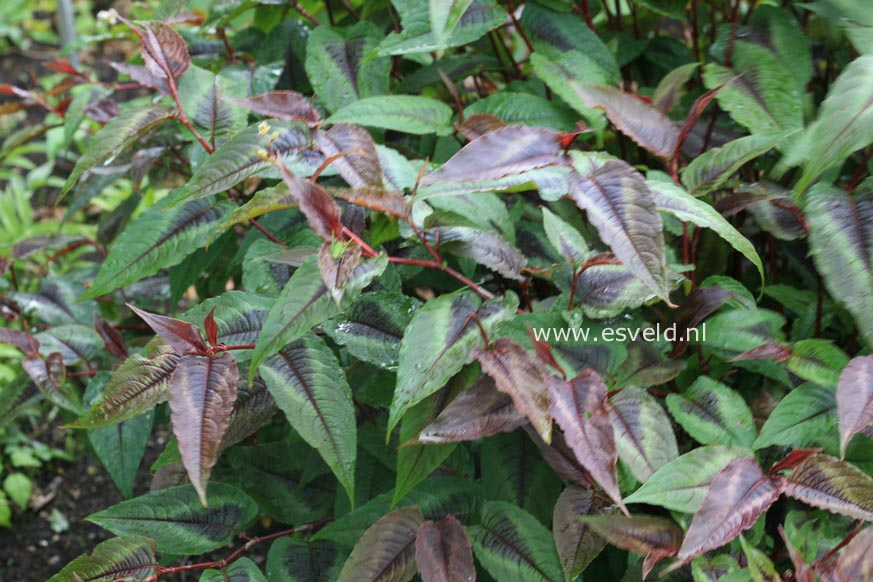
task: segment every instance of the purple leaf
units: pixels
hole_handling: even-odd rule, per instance
[[[873,545],[873,528],[867,527],[858,534],[840,553],[836,568],[836,573],[840,582],[868,581],[873,579],[873,553],[871,549]]]
[[[547,380],[547,388],[551,404],[549,411],[551,415],[561,428],[578,461],[621,509],[627,515],[627,510],[622,503],[616,471],[617,455],[612,425],[605,405],[607,394],[607,387],[601,378],[593,370],[587,369],[568,382],[551,375]]]
[[[362,534],[345,564],[336,582],[402,582],[411,579],[415,571],[415,549],[416,535],[424,520],[419,510],[415,507],[405,507],[390,512],[377,521]]]
[[[602,551],[606,544],[606,540],[596,534],[590,526],[577,518],[581,515],[588,515],[612,513],[609,509],[609,502],[591,489],[586,489],[570,486],[561,493],[554,507],[552,531],[562,568],[569,579],[572,579],[584,570],[587,565]]]
[[[291,195],[296,201],[301,211],[305,216],[311,228],[325,241],[330,242],[341,237],[342,229],[339,209],[336,203],[324,188],[312,182],[296,178],[282,163],[276,165],[285,183],[288,187]]]
[[[327,131],[319,131],[315,133],[315,146],[327,157],[337,156],[331,165],[337,170],[342,178],[353,188],[383,188],[383,175],[380,161],[373,138],[367,131],[357,126],[338,122]]]
[[[644,581],[654,565],[665,558],[675,555],[682,539],[682,530],[674,521],[665,518],[643,515],[633,516],[585,516],[578,518],[611,544],[626,550],[645,556],[642,575]]]
[[[673,567],[686,564],[699,555],[726,544],[754,525],[756,521],[778,498],[785,490],[785,480],[780,476],[765,476],[753,458],[749,457],[742,457],[729,463],[713,480],[699,510],[695,514],[678,555],[678,561]]]
[[[840,431],[840,437],[841,455],[845,455],[846,448],[854,435],[862,431],[873,422],[873,356],[863,356],[852,359],[842,372],[836,390],[836,397],[837,413]]]
[[[289,121],[303,121],[312,128],[320,123],[320,116],[305,96],[293,91],[271,91],[266,93],[242,99],[227,99],[230,101],[246,109],[271,118]]]
[[[463,526],[452,514],[437,522],[429,521],[422,524],[418,530],[415,543],[415,559],[423,582],[473,582],[477,578],[471,547]]]
[[[206,508],[206,487],[212,468],[218,457],[222,440],[230,422],[237,394],[237,383],[239,379],[239,371],[232,353],[224,352],[215,357],[188,355],[182,357],[171,378],[169,400],[173,431],[178,441],[179,452],[190,480]]]
[[[144,320],[164,341],[175,349],[180,355],[205,354],[207,349],[196,328],[192,325],[181,320],[147,312],[139,309],[129,304],[125,305]]]

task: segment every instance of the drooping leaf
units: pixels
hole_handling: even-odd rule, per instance
[[[316,448],[335,474],[353,503],[354,499],[354,474],[356,454],[357,436],[352,396],[343,371],[333,353],[321,339],[309,333],[284,347],[260,366],[259,372],[279,407],[285,414],[290,424],[310,446]]]
[[[654,180],[650,178],[647,182],[654,196],[656,206],[659,211],[671,213],[680,220],[713,230],[736,250],[741,253],[757,268],[763,284],[764,278],[764,273],[761,259],[752,243],[738,231],[714,208],[708,204],[688,194],[684,189],[665,180]]]
[[[426,303],[424,307],[416,311],[403,336],[400,349],[397,383],[393,398],[388,425],[389,434],[406,411],[444,385],[447,380],[473,359],[474,348],[482,343],[480,329],[472,318],[476,317],[486,333],[490,333],[498,324],[509,319],[517,307],[517,298],[511,294],[481,303],[477,297],[465,291],[440,296]]]
[[[356,125],[344,123],[336,123],[327,132],[321,131],[316,132],[314,140],[317,147],[327,158],[335,158],[332,165],[349,186],[356,189],[369,187],[374,188],[383,188],[383,171],[376,145],[371,135],[364,129]]]
[[[88,148],[82,157],[78,159],[74,168],[68,177],[61,190],[60,197],[62,197],[74,187],[85,172],[99,165],[109,164],[114,158],[164,122],[170,119],[175,115],[173,109],[164,105],[154,104],[144,107],[131,109],[120,114],[112,119],[92,137]]]
[[[477,560],[495,580],[515,580],[521,582],[558,582],[564,579],[560,563],[554,546],[546,529],[531,515],[514,504],[497,501],[490,501],[483,506],[481,522],[468,528],[468,534]]]
[[[294,273],[283,289],[266,319],[253,354],[249,375],[250,381],[259,365],[286,345],[301,337],[314,326],[327,320],[336,313],[336,307],[318,271],[317,258],[313,256],[306,260]]]
[[[284,537],[273,542],[268,555],[266,567],[267,576],[269,581],[306,582],[333,582],[338,576],[345,557],[339,552],[333,543],[325,541],[308,542],[292,538]]]
[[[786,155],[784,163],[788,165],[803,165],[805,171],[795,186],[795,192],[801,193],[827,170],[842,163],[854,152],[870,144],[873,139],[873,102],[870,97],[873,86],[873,55],[868,54],[859,57],[848,64],[829,88],[828,95],[819,109],[816,120],[805,131],[801,139],[795,142]]]
[[[697,556],[728,543],[754,524],[757,519],[772,505],[785,490],[786,484],[784,478],[777,476],[765,476],[755,460],[750,457],[742,457],[732,461],[714,478],[698,511],[696,512],[679,551],[677,564],[686,564]]]
[[[623,512],[628,513],[621,499],[616,471],[617,455],[614,433],[606,406],[607,388],[605,383],[597,373],[587,368],[568,382],[551,375],[546,380],[550,404],[549,412],[561,428],[578,461],[591,475]]]
[[[471,547],[463,526],[455,517],[450,515],[438,522],[428,521],[422,524],[417,532],[415,544],[415,557],[417,566],[423,582],[472,582],[477,577]]]
[[[575,109],[584,115],[588,109],[602,109],[615,127],[645,149],[667,160],[673,156],[679,136],[679,128],[660,111],[633,95],[612,87],[596,84],[588,84],[575,76],[575,72],[565,66],[563,61],[553,61],[535,52],[531,57],[531,62],[537,75],[554,91],[563,98]]]
[[[553,537],[561,564],[567,579],[572,579],[582,572],[593,559],[597,557],[606,545],[606,540],[597,535],[589,525],[578,519],[579,515],[593,515],[603,513],[609,513],[607,501],[591,490],[569,485],[561,494],[555,504],[552,527]]]
[[[405,582],[411,579],[415,572],[415,542],[417,531],[424,521],[420,511],[413,507],[404,507],[388,513],[365,531],[356,545],[339,575],[338,582]]]
[[[691,161],[682,174],[682,182],[693,196],[703,196],[720,188],[743,166],[752,160],[761,156],[786,141],[794,132],[782,132],[773,134],[756,134],[735,139],[722,146],[708,150]]]
[[[221,441],[229,425],[237,390],[239,371],[234,356],[227,351],[215,356],[186,355],[180,359],[170,381],[169,401],[173,431],[178,441],[183,465],[204,506],[207,502],[206,485],[219,453]]]
[[[66,384],[66,369],[62,354],[53,351],[43,358],[38,355],[26,355],[21,362],[21,366],[39,390],[48,400],[61,407],[76,413],[81,413],[81,400],[77,391]]]
[[[224,569],[220,570],[210,569],[204,570],[198,582],[268,582],[264,575],[255,563],[247,558],[243,557],[236,560]]]
[[[682,531],[676,523],[667,518],[644,515],[632,516],[583,516],[578,519],[589,526],[609,543],[641,555],[645,556],[641,579],[645,580],[653,567],[660,561],[677,553],[682,537]]]
[[[283,90],[279,91],[272,91],[262,94],[244,98],[225,98],[237,105],[258,114],[271,118],[292,122],[301,121],[312,127],[320,123],[320,117],[318,113],[312,106],[307,98],[299,93],[292,91]]]
[[[140,22],[138,26],[122,19],[142,41],[141,55],[147,68],[155,77],[167,79],[169,83],[176,84],[180,76],[189,68],[191,61],[188,48],[182,36],[173,29],[170,25],[160,21]]]
[[[486,134],[469,143],[437,170],[424,177],[418,198],[427,198],[429,186],[445,187],[446,183],[474,183],[511,177],[522,177],[520,184],[529,180],[523,178],[532,171],[542,168],[564,164],[561,144],[557,132],[547,128],[509,125]]]
[[[385,58],[370,58],[370,53],[375,49],[383,35],[373,23],[365,20],[343,30],[320,27],[313,31],[307,42],[305,67],[307,75],[318,98],[333,113],[360,99],[388,93],[390,60]]]
[[[873,214],[873,197],[866,195],[851,197],[841,189],[831,185],[818,184],[807,193],[805,210],[810,226],[810,247],[814,262],[831,296],[844,305],[853,316],[860,332],[869,344],[873,341],[873,277],[873,260],[870,253],[873,248],[873,232],[870,218]],[[869,58],[873,64],[873,54]]]
[[[145,536],[155,540],[159,552],[194,554],[205,553],[224,546],[236,537],[236,532],[244,530],[254,522],[258,513],[257,506],[244,492],[227,484],[213,483],[208,486],[209,508],[203,507],[194,488],[188,485],[159,490],[118,504],[88,517],[88,520],[118,535],[133,534]]]
[[[321,187],[309,181],[294,177],[284,165],[279,164],[278,168],[291,196],[296,202],[301,212],[305,215],[310,226],[322,239],[328,242],[341,238],[342,228],[339,208],[331,196]]]
[[[873,356],[860,356],[851,360],[839,377],[836,393],[836,402],[840,433],[840,445],[841,455],[845,456],[846,449],[853,436],[860,432],[873,423]]]
[[[791,356],[786,365],[791,372],[804,380],[828,387],[837,387],[841,373],[849,362],[849,358],[844,352],[827,340],[815,339],[807,339],[796,342],[791,349]]]
[[[574,157],[574,170],[571,174],[570,181],[571,196],[578,206],[586,212],[588,219],[597,229],[602,240],[610,245],[614,254],[657,295],[669,303],[669,293],[666,277],[666,260],[661,218],[657,211],[654,197],[640,174],[626,162],[619,160],[609,160],[591,171],[586,158]]]
[[[873,478],[850,463],[825,454],[820,453],[808,457],[795,468],[787,478],[786,494],[807,504],[835,513],[867,521],[873,521]]]
[[[697,70],[699,66],[697,62],[692,62],[680,66],[672,70],[663,77],[656,87],[655,92],[652,98],[652,106],[666,114],[670,112],[682,99],[686,93],[685,86]]]
[[[462,226],[429,228],[422,233],[432,244],[437,243],[448,252],[472,259],[494,271],[506,278],[517,280],[523,280],[521,272],[527,261],[523,254],[515,247],[495,233],[475,228]]]
[[[775,410],[771,412],[752,448],[756,450],[770,445],[789,445],[795,447],[818,445],[835,451],[838,443],[836,405],[834,389],[810,383],[806,383],[794,389],[780,401]]]
[[[755,422],[751,412],[741,395],[727,386],[705,376],[700,376],[684,394],[669,394],[665,402],[674,419],[696,440],[705,445],[725,444],[750,447],[756,438]]]
[[[147,312],[127,303],[127,307],[144,320],[160,338],[180,355],[205,354],[206,346],[196,328],[187,322],[177,319]]]
[[[659,403],[645,391],[635,388],[626,388],[608,400],[607,408],[613,425],[619,457],[630,469],[633,475],[641,482],[645,483],[655,472],[678,456],[678,449],[675,436],[668,417]]]
[[[115,427],[107,427],[88,430],[87,435],[97,457],[109,473],[113,481],[126,499],[132,497],[134,484],[139,466],[147,447],[152,428],[154,414],[150,411],[124,422]],[[105,387],[109,378],[109,373],[101,372],[90,381],[83,400],[90,405]]]
[[[477,440],[502,432],[511,432],[527,422],[527,417],[516,410],[509,396],[497,390],[494,380],[489,376],[482,376],[448,405],[433,422],[423,429],[419,435],[419,442],[437,444],[451,442]]]
[[[713,445],[696,448],[666,464],[657,471],[636,491],[625,499],[626,503],[643,503],[660,506],[676,511],[687,513],[697,513],[714,477],[730,462],[739,457],[748,455],[748,449],[740,447],[730,447]]]
[[[354,123],[368,127],[373,127],[413,134],[432,134],[445,135],[452,132],[451,122],[452,110],[442,102],[426,97],[406,95],[385,95],[365,98],[346,104],[324,122],[331,124],[336,123]]]
[[[815,575],[812,566],[806,563],[804,557],[797,548],[792,543],[786,534],[782,525],[778,525],[778,530],[788,552],[794,569],[793,573],[795,578],[799,582],[815,582]]]
[[[477,348],[473,354],[479,361],[484,373],[492,377],[498,390],[510,396],[517,411],[525,414],[540,437],[547,443],[551,442],[552,424],[549,397],[550,376],[544,364],[519,344],[507,338],[501,338],[494,341],[486,348]]]
[[[0,343],[10,344],[25,353],[35,353],[39,348],[39,341],[34,339],[32,335],[26,332],[18,330],[6,328],[0,328]]]
[[[49,579],[49,582],[79,582],[85,580],[96,582],[132,582],[150,577],[156,574],[155,542],[148,538],[136,535],[127,535],[110,539],[97,545],[91,554],[86,554],[78,557]]]
[[[100,296],[154,274],[161,269],[174,266],[182,262],[187,256],[205,245],[210,233],[228,211],[230,207],[225,203],[214,204],[207,199],[198,200],[168,208],[166,198],[137,217],[116,240],[91,287],[81,298],[85,299]]]
[[[707,64],[703,70],[703,80],[708,89],[721,88],[716,97],[720,106],[727,111],[736,122],[746,127],[751,133],[764,135],[803,127],[802,105],[799,91],[790,72],[769,48],[749,42],[738,41],[735,45],[731,69],[714,63]]]
[[[156,339],[146,347],[144,354],[134,354],[119,366],[113,373],[100,395],[91,404],[91,408],[70,426],[77,428],[93,429],[107,426],[133,418],[150,410],[157,404],[166,400],[168,396],[169,380],[181,357],[167,345]]]

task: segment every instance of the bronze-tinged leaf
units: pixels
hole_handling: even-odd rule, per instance
[[[542,457],[559,477],[588,490],[594,485],[594,481],[581,466],[566,441],[563,434],[559,431],[552,431],[552,443],[546,444],[528,423],[523,428],[538,449]]]
[[[480,362],[483,372],[494,378],[497,389],[511,397],[516,409],[526,415],[541,438],[547,443],[551,442],[552,420],[549,414],[549,404],[546,380],[549,375],[541,362],[517,343],[507,338],[501,338],[491,343],[487,349],[477,348],[473,354]]]
[[[103,318],[99,314],[95,313],[94,320],[95,329],[103,341],[108,352],[117,357],[123,359],[129,358],[126,348],[123,338],[120,332]]]
[[[835,513],[867,521],[873,521],[873,478],[848,462],[820,453],[808,457],[796,467],[792,473],[788,476],[786,494],[809,505]]]
[[[43,395],[56,404],[63,407],[76,412],[80,412],[81,402],[79,396],[76,392],[70,389],[64,389],[64,384],[66,380],[66,369],[62,355],[56,351],[43,358],[37,354],[26,355],[21,362],[22,367]]]
[[[128,21],[122,19],[137,35],[143,43],[141,54],[146,67],[155,77],[166,79],[172,79],[173,84],[190,66],[191,60],[188,48],[182,36],[166,23],[158,21],[144,22],[142,28],[133,25]]]
[[[318,267],[325,285],[338,306],[343,298],[345,286],[352,276],[355,270],[361,263],[362,248],[357,245],[352,245],[344,250],[338,257],[334,257],[332,245],[326,242],[321,245],[318,257]]]
[[[785,545],[794,568],[793,573],[795,582],[815,582],[815,575],[811,566],[806,563],[803,556],[800,552],[791,542],[788,538],[781,524],[778,527],[779,534]]]
[[[157,337],[146,347],[144,355],[135,354],[123,362],[114,372],[98,399],[92,403],[91,409],[73,423],[70,427],[92,429],[106,426],[130,419],[149,410],[159,403],[166,401],[170,378],[175,370],[181,356]]]
[[[130,304],[126,304],[128,308],[142,318],[152,329],[161,338],[181,355],[205,354],[207,349],[196,328],[191,324],[181,320],[147,312],[139,309]]]
[[[6,343],[11,345],[26,353],[37,353],[40,345],[38,341],[30,334],[26,332],[12,329],[0,328],[0,343]]]
[[[489,376],[482,376],[448,405],[431,424],[420,432],[419,442],[430,444],[477,440],[503,432],[511,432],[528,422],[526,416],[516,410],[510,397],[497,390],[493,379]]]
[[[169,400],[173,430],[178,442],[179,451],[190,480],[201,500],[206,508],[206,486],[213,466],[217,460],[223,437],[230,423],[237,392],[239,373],[236,361],[231,353],[224,352],[214,357],[187,355],[182,357],[171,378]]]
[[[341,237],[342,227],[339,208],[328,192],[320,186],[307,180],[302,180],[292,175],[285,165],[281,163],[277,165],[284,182],[288,187],[291,195],[296,201],[300,210],[305,216],[310,226],[323,240],[330,242]]]
[[[592,560],[597,557],[606,545],[606,540],[596,534],[590,526],[578,519],[579,516],[612,513],[609,509],[609,502],[591,489],[586,489],[570,486],[563,491],[556,502],[553,514],[552,532],[561,565],[568,579],[572,580],[581,573]]]
[[[224,435],[221,445],[222,451],[255,433],[274,416],[279,409],[274,399],[260,375],[256,375],[250,387],[246,379],[241,379],[237,385],[237,396],[234,403],[230,423]]]
[[[152,74],[148,67],[137,65],[132,65],[125,63],[114,63],[109,63],[111,67],[128,76],[134,81],[144,86],[152,88],[167,96],[171,94],[166,78],[158,77]]]
[[[428,521],[421,525],[417,533],[415,543],[415,559],[422,582],[475,582],[476,572],[470,543],[463,526],[452,514],[437,522]]]
[[[837,414],[840,432],[840,439],[841,455],[845,455],[846,449],[853,436],[860,432],[873,423],[873,356],[860,356],[851,360],[841,373],[836,391]]]
[[[565,437],[579,462],[626,515],[627,510],[622,503],[616,468],[618,458],[612,425],[606,406],[607,386],[597,373],[590,369],[586,369],[568,382],[554,376],[549,376],[547,380],[548,395],[551,403],[549,412],[564,432]]]
[[[682,530],[674,521],[665,518],[645,515],[635,515],[633,516],[585,516],[578,518],[584,523],[591,527],[596,533],[604,538],[611,544],[626,550],[645,556],[642,575],[644,581],[656,563],[676,554],[682,539]]]
[[[390,512],[378,520],[363,533],[341,571],[337,582],[406,582],[414,576],[416,568],[415,561],[415,549],[416,535],[424,520],[420,511],[415,507],[405,507]]]
[[[678,556],[677,566],[686,564],[699,555],[726,544],[754,525],[756,521],[778,498],[786,489],[785,479],[780,476],[765,476],[756,462],[752,457],[742,457],[730,462],[713,480],[706,495],[687,532]]]
[[[873,545],[873,527],[867,527],[858,534],[840,553],[836,568],[836,573],[840,582],[868,581],[873,579],[873,553],[871,549]]]
[[[353,189],[338,189],[332,191],[334,195],[352,204],[401,218],[407,217],[410,211],[409,200],[399,194],[379,188],[362,187]]]
[[[471,141],[484,135],[506,126],[506,122],[499,117],[489,113],[475,113],[466,117],[462,123],[456,125],[456,129],[465,137]]]
[[[528,261],[521,251],[506,241],[498,234],[477,228],[462,226],[445,227],[431,228],[424,231],[425,238],[431,243],[439,246],[450,253],[469,258],[507,278],[521,281],[525,278],[520,274]]]
[[[319,131],[315,133],[315,146],[328,158],[337,156],[331,165],[337,170],[342,178],[353,188],[383,188],[382,168],[373,138],[367,131],[360,127],[344,123],[337,123],[326,131]]]
[[[671,357],[675,358],[682,354],[687,347],[687,330],[696,327],[730,300],[738,298],[727,289],[714,285],[695,289],[688,297],[686,302],[676,320],[677,329],[682,331],[674,344],[674,348]]]
[[[237,105],[253,112],[268,117],[288,121],[303,121],[312,128],[320,123],[320,116],[306,97],[297,92],[285,90],[278,90],[242,99],[227,99]]]
[[[550,166],[566,164],[558,132],[547,128],[515,125],[511,125],[494,130],[475,139],[464,147],[436,171],[426,175],[422,181],[423,186],[440,183],[477,182],[500,179],[509,176],[519,176],[536,169]]]
[[[586,211],[588,219],[596,228],[602,240],[609,245],[617,258],[657,295],[669,303],[669,291],[662,221],[652,194],[640,173],[623,160],[609,160],[592,171],[590,162],[577,156],[570,177],[570,193],[577,206]]]

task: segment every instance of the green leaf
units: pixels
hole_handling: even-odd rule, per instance
[[[449,37],[458,24],[463,15],[472,3],[472,0],[452,0],[448,1],[440,0],[430,0],[429,5],[429,10],[431,29],[440,49],[444,49]]]
[[[788,477],[787,495],[813,506],[831,512],[866,521],[873,521],[873,478],[850,463],[825,454],[820,453],[808,457],[794,469]]]
[[[477,560],[495,580],[511,580],[521,582],[559,582],[565,580],[555,547],[548,532],[533,516],[511,503],[496,501],[490,501],[483,506],[481,522],[468,528],[468,534]]]
[[[154,415],[151,410],[136,417],[125,421],[117,426],[92,429],[86,433],[97,457],[109,473],[113,481],[126,499],[132,497],[134,485],[139,466],[147,447],[152,428]],[[103,393],[110,378],[109,373],[101,372],[90,381],[83,400],[90,404]]]
[[[647,182],[654,196],[656,205],[659,211],[671,213],[680,220],[713,230],[736,250],[742,254],[757,267],[763,286],[764,280],[764,272],[761,259],[752,243],[735,228],[712,206],[688,194],[684,189],[665,180],[649,178]]]
[[[607,406],[613,425],[620,460],[624,462],[638,481],[645,483],[655,472],[678,456],[678,449],[675,436],[668,417],[659,403],[646,392],[638,388],[625,388],[610,399]]]
[[[417,0],[397,0],[391,3],[399,13],[402,21],[402,33],[390,33],[377,48],[377,55],[382,56],[428,53],[471,43],[483,36],[491,30],[504,23],[506,19],[505,9],[492,0],[473,0],[447,38],[439,39],[431,29],[429,13]]]
[[[448,252],[460,256],[469,258],[507,278],[519,281],[523,280],[521,273],[526,264],[527,260],[520,250],[507,242],[499,235],[490,231],[466,226],[450,226],[426,229],[423,233],[432,244],[438,244]]]
[[[155,554],[155,542],[148,538],[134,535],[129,535],[110,539],[99,544],[90,555],[82,555],[71,562],[51,578],[48,582],[80,582],[84,580],[91,582],[116,582],[148,579],[156,574],[157,570]]]
[[[90,289],[79,299],[88,299],[102,295],[140,280],[161,270],[181,263],[189,255],[206,244],[209,235],[231,207],[225,203],[214,204],[209,199],[197,200],[169,208],[166,197],[132,221],[113,245]]]
[[[198,582],[268,582],[264,575],[255,563],[247,558],[243,557],[236,560],[224,569],[220,570],[210,569],[204,570]]]
[[[714,63],[707,64],[703,70],[704,85],[711,90],[721,86],[721,90],[715,96],[719,104],[735,121],[744,126],[752,133],[764,135],[803,127],[803,114],[800,94],[791,72],[778,60],[777,56],[766,47],[740,40],[735,43],[732,70]]]
[[[727,386],[708,377],[701,375],[684,394],[669,394],[665,402],[673,417],[692,438],[705,445],[723,444],[749,447],[756,439],[755,423],[750,409],[740,394]]]
[[[691,161],[682,174],[682,182],[693,196],[703,196],[719,189],[744,165],[783,143],[792,135],[796,135],[795,130],[770,134],[756,134],[735,139],[720,147],[710,149]]]
[[[112,119],[91,138],[89,145],[83,156],[79,159],[63,186],[59,195],[59,200],[74,187],[85,172],[99,165],[104,165],[111,162],[118,154],[137,142],[145,135],[161,124],[174,116],[174,109],[164,105],[154,104],[123,112]]]
[[[870,54],[873,50],[873,15],[867,10],[865,6],[851,0],[826,0],[811,5],[810,9],[830,18],[832,22],[842,28],[856,50],[862,54]]]
[[[554,248],[572,265],[579,266],[587,259],[591,252],[581,233],[575,228],[544,207],[542,210],[543,214],[543,224],[547,238]]]
[[[780,582],[783,578],[776,572],[776,568],[770,559],[765,553],[749,544],[746,540],[744,536],[740,535],[739,539],[748,564],[748,569],[752,582]]]
[[[742,447],[731,447],[715,445],[696,448],[664,465],[657,471],[636,491],[625,499],[626,504],[641,503],[661,506],[676,511],[692,514],[698,510],[706,494],[712,479],[731,461],[742,456],[749,456],[748,450]]]
[[[562,567],[567,578],[573,581],[606,546],[606,541],[595,533],[589,526],[578,519],[578,515],[587,515],[612,512],[607,501],[595,494],[593,489],[584,489],[574,486],[569,486],[563,491],[555,504],[552,529],[553,537]]]
[[[249,375],[250,383],[259,365],[286,345],[303,336],[313,327],[327,320],[335,314],[337,309],[320,275],[316,256],[311,256],[296,270],[280,294],[265,321],[252,357]]]
[[[178,363],[180,356],[161,340],[155,339],[147,345],[143,355],[135,354],[128,358],[115,370],[100,394],[91,404],[91,408],[70,426],[74,428],[94,429],[111,425],[136,417],[152,409],[156,404],[166,401],[168,392],[169,380]]]
[[[239,489],[225,484],[213,483],[208,486],[209,508],[202,507],[194,487],[187,485],[160,490],[118,504],[88,517],[88,520],[118,535],[133,534],[146,536],[155,540],[158,551],[177,554],[199,554],[209,552],[225,545],[236,537],[236,532],[243,531],[255,521],[258,511],[254,501]]]
[[[334,582],[338,577],[345,558],[337,549],[333,543],[325,541],[306,542],[302,540],[285,537],[275,541],[270,548],[266,567],[267,577],[270,582]]]
[[[795,447],[803,447],[813,445],[823,446],[826,450],[835,451],[838,445],[835,392],[833,388],[807,383],[794,389],[780,401],[763,426],[758,437],[751,447],[755,450],[772,445],[783,445]]]
[[[413,507],[406,507],[389,512],[364,532],[345,564],[336,582],[406,582],[412,578],[416,571],[415,560],[415,539],[418,529],[424,521],[420,511]]]
[[[29,500],[33,486],[31,479],[24,474],[19,472],[13,472],[6,476],[3,482],[3,490],[14,503],[22,510],[27,510]]]
[[[873,196],[863,194],[853,198],[841,189],[829,184],[817,184],[806,195],[805,213],[810,226],[810,247],[815,266],[823,278],[828,292],[851,313],[860,332],[868,344],[873,345],[873,260],[870,255],[870,250],[873,246],[873,226],[869,218],[873,212]]]
[[[790,359],[785,363],[790,371],[804,380],[828,387],[836,387],[841,373],[849,362],[849,358],[843,351],[828,340],[814,339],[805,339],[797,342],[792,346]]]
[[[247,111],[234,103],[233,98],[248,97],[248,89],[244,83],[206,70],[192,65],[180,79],[178,90],[183,111],[196,128],[201,131],[202,137],[214,148],[220,145],[232,135],[245,127],[247,119]]]
[[[334,112],[362,98],[386,94],[388,90],[391,60],[383,57],[369,58],[370,53],[374,51],[384,35],[372,22],[365,20],[349,27],[337,30],[322,26],[313,31],[307,42],[305,64],[306,73],[316,95],[329,111]]]
[[[827,170],[843,164],[852,153],[869,145],[873,139],[873,56],[869,54],[860,57],[849,63],[830,87],[826,98],[820,108],[816,119],[786,153],[784,163],[790,166],[803,165],[804,172],[795,186],[795,192],[802,193]]]
[[[350,390],[344,372],[330,348],[319,338],[311,333],[287,345],[260,366],[259,372],[279,407],[285,414],[290,424],[310,446],[316,448],[342,485],[349,497],[350,501],[354,505],[354,479],[357,439],[355,411]]]
[[[450,294],[446,294],[428,302],[414,314],[404,333],[400,349],[397,383],[391,406],[388,428],[389,434],[409,408],[435,392],[444,385],[447,380],[473,359],[473,350],[483,342],[479,327],[471,318],[475,316],[486,333],[491,333],[497,325],[509,319],[517,308],[517,297],[512,294],[482,302],[468,290]]]
[[[431,134],[446,135],[452,132],[451,122],[452,111],[446,104],[426,97],[404,95],[386,96],[364,98],[345,105],[325,121],[329,124],[344,122],[370,127],[382,128],[412,134]]]
[[[572,131],[578,119],[578,115],[567,107],[535,95],[505,91],[501,91],[479,100],[475,101],[463,109],[465,117],[480,113],[488,113],[496,116],[508,124],[516,124],[551,128],[560,131]]]
[[[654,293],[669,303],[669,290],[667,279],[665,248],[661,218],[656,209],[655,198],[641,175],[632,166],[621,160],[610,160],[599,165],[596,159],[574,155],[570,184],[571,196],[576,204],[585,211],[588,219],[596,228],[602,240],[609,245],[618,259]]]

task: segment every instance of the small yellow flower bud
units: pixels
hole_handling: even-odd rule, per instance
[[[258,123],[259,136],[266,136],[271,130],[270,124],[266,121],[262,121]]]

